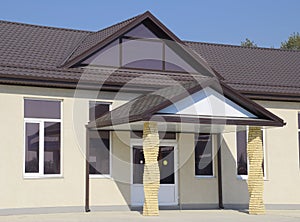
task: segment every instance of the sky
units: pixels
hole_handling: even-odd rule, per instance
[[[42,25],[85,30],[96,31],[149,10],[153,14],[163,23],[176,35],[183,40],[240,45],[247,37],[261,47],[280,47],[280,43],[286,40],[294,32],[300,32],[300,0],[186,0],[80,0],[0,0],[0,19],[3,20]]]

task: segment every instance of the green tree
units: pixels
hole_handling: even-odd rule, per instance
[[[257,46],[254,42],[254,41],[249,40],[251,39],[246,38],[245,41],[243,41],[241,42],[241,46],[248,47],[257,47]]]
[[[279,48],[285,49],[296,50],[300,50],[300,36],[299,32],[293,32],[295,33],[291,34],[287,41],[283,42],[281,42],[281,47]]]

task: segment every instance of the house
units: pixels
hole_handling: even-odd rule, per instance
[[[1,133],[0,148],[1,152],[0,171],[0,214],[86,211],[143,209],[145,215],[158,215],[158,207],[162,209],[211,209],[216,208],[247,209],[254,214],[264,213],[264,209],[300,209],[299,143],[300,131],[300,52],[277,49],[255,48],[216,44],[182,41],[149,12],[137,16],[97,32],[48,27],[4,21],[0,21],[0,75]]]

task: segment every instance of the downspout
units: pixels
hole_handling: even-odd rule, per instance
[[[217,159],[218,177],[218,195],[219,207],[220,209],[224,209],[223,199],[223,195],[222,178],[222,163],[221,146],[221,134],[217,134],[217,144],[218,150],[217,155]]]
[[[89,152],[90,146],[89,141],[89,128],[86,127],[86,148],[85,159],[86,163],[85,168],[85,212],[90,212],[89,199]]]

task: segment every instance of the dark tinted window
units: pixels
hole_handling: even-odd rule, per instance
[[[183,72],[196,72],[192,66],[182,58],[187,57],[184,55],[180,55],[172,49],[179,48],[177,42],[169,42],[167,43],[163,40],[159,38],[149,29],[144,24],[140,24],[121,37],[116,39],[112,42],[81,62],[82,65],[90,65],[116,67],[121,67],[141,69],[160,70]],[[181,51],[180,49],[175,51]]]
[[[110,135],[109,131],[90,131],[89,136],[90,153],[89,160],[90,165],[89,170],[90,168],[90,174],[98,175],[105,174],[110,174]],[[99,102],[97,101],[93,101],[89,103],[89,120],[92,121],[100,117],[104,114],[109,111],[110,105],[110,104]]]
[[[38,173],[39,171],[39,139],[40,135],[39,128],[39,124],[37,123],[26,123],[25,126],[25,153],[25,172],[28,173]]]
[[[176,53],[172,48],[168,46],[166,46],[165,49],[165,61],[166,61],[165,65],[165,69],[171,71],[182,71],[195,73],[196,72],[194,68],[193,68]],[[175,45],[171,47],[173,47],[177,46]],[[175,42],[174,44],[176,44]]]
[[[100,117],[104,114],[109,111],[110,104],[103,103],[99,102],[94,102],[94,101],[89,103],[89,120],[92,121]]]
[[[122,66],[125,67],[136,68],[149,69],[162,70],[163,68],[163,43],[158,41],[135,40],[122,39]]]
[[[90,154],[89,158],[90,168],[90,174],[110,174],[110,148],[109,131],[90,131],[89,136],[90,134]]]
[[[247,135],[248,131],[238,131],[236,135],[237,145],[237,175],[248,175],[248,164],[247,145],[248,141],[247,140]],[[261,134],[262,146],[264,143],[264,139],[263,132],[261,129]],[[263,175],[265,175],[264,168],[264,158],[262,164]],[[263,146],[263,150],[264,152],[264,148]]]
[[[119,43],[119,39],[116,40],[105,47],[99,51],[82,62],[82,64],[87,65],[93,65],[106,66],[119,67],[120,63],[120,52],[119,54],[120,48]]]
[[[44,127],[44,174],[60,174],[60,164],[61,158],[60,160],[61,140],[60,142],[61,134],[61,124],[56,122],[45,122]]]
[[[172,132],[159,132],[159,138],[162,139],[168,139],[172,140],[170,139],[175,140],[176,138],[176,133]],[[131,134],[131,138],[136,139],[142,139],[143,137],[143,131],[132,131]]]
[[[196,135],[195,142],[195,175],[200,176],[213,176],[213,157],[212,148],[213,150],[212,144],[212,140],[211,135],[205,134],[198,134],[200,135]]]
[[[237,132],[237,170],[237,174],[240,175],[248,175],[248,171],[247,156],[247,132],[245,131],[241,131]]]
[[[144,167],[145,161],[143,151],[143,147],[141,146],[134,146],[133,149],[133,183],[136,184],[143,184],[143,179]]]
[[[172,146],[160,146],[159,149],[158,161],[160,172],[160,184],[173,184],[175,183],[174,170],[174,147]]]
[[[139,25],[131,30],[132,31],[127,32],[124,36],[128,37],[141,38],[157,38],[157,36],[151,31],[147,28],[146,27],[144,24],[141,24]]]
[[[24,117],[27,118],[43,118],[56,119],[60,119],[61,113],[61,103],[60,101],[42,100],[37,100],[25,99],[24,102]]]

